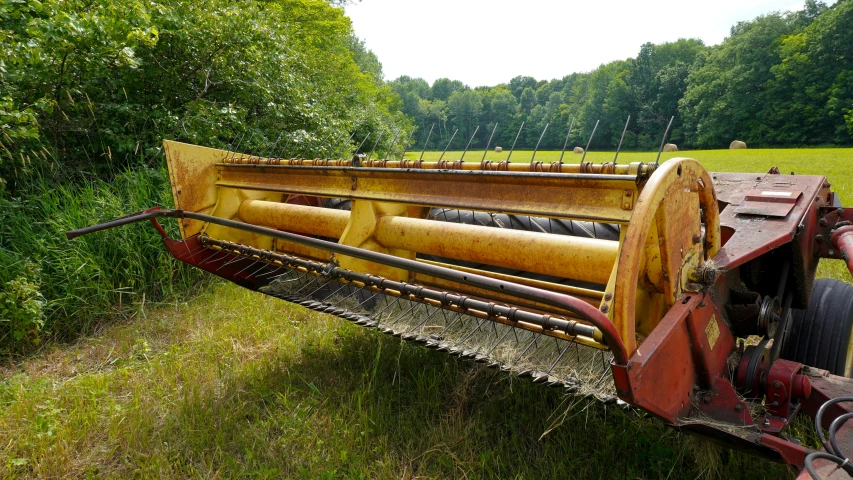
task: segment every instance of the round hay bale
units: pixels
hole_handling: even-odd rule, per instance
[[[678,148],[676,144],[668,143],[666,144],[665,144],[663,148],[663,152],[677,152]]]
[[[584,153],[584,149],[581,147],[575,147],[574,146],[573,153],[578,154],[582,154]]]
[[[744,142],[739,140],[732,141],[729,148],[732,149],[746,149],[748,145]]]
[[[497,153],[503,152],[502,151],[502,147],[498,146],[496,146],[494,151]]]

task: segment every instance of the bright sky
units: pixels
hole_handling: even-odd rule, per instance
[[[642,44],[648,42],[658,43],[691,37],[701,38],[707,45],[718,44],[727,36],[735,23],[777,10],[802,10],[804,0],[716,0],[712,1],[656,0],[611,1],[605,0],[363,0],[346,8],[357,34],[380,59],[387,81],[403,75],[421,77],[430,82],[442,77],[460,80],[472,87],[505,83],[518,74],[548,80],[576,72],[590,71],[603,63],[636,56]]]

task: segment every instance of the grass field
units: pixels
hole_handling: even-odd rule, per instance
[[[571,400],[558,392],[389,337],[345,322],[229,285],[218,284],[187,303],[141,305],[132,319],[103,326],[98,332],[69,345],[51,344],[32,356],[0,367],[0,477],[29,477],[378,478],[781,478],[791,476],[786,467],[725,449],[665,427],[634,412]],[[846,204],[853,204],[853,149],[836,150],[770,150],[681,152],[703,162],[709,170],[765,170],[776,164],[784,171],[827,174]],[[832,261],[820,273],[851,281],[849,274]],[[649,161],[654,154],[620,154],[624,161]],[[536,159],[555,160],[560,152],[541,152]],[[609,160],[613,157],[592,152],[586,160]],[[513,159],[529,158],[530,152],[514,152]]]

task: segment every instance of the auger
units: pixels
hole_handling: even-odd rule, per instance
[[[853,416],[853,335],[853,285],[814,277],[820,258],[844,259],[853,272],[853,208],[844,208],[823,176],[708,172],[693,158],[675,158],[662,163],[581,163],[509,162],[516,142],[504,161],[425,160],[354,158],[289,158],[256,156],[168,141],[164,143],[176,210],[154,209],[67,233],[70,238],[129,223],[150,221],[174,257],[239,285],[454,355],[526,377],[537,383],[647,412],[666,423],[788,464],[804,475],[823,475],[837,468],[853,473],[847,457],[853,450],[853,429],[843,422]],[[825,449],[814,451],[786,437],[786,428],[800,411],[815,418]],[[177,219],[181,238],[170,239],[158,220]],[[485,145],[487,154],[497,125]]]

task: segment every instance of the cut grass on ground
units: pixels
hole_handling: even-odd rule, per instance
[[[560,391],[549,389],[368,330],[355,325],[229,285],[218,284],[188,303],[141,308],[132,320],[103,327],[100,332],[69,345],[52,344],[30,358],[0,367],[0,477],[77,477],[446,478],[690,478],[705,476],[728,478],[783,478],[791,475],[784,466],[723,449],[668,428],[635,412],[583,402],[575,404]],[[827,174],[846,204],[853,204],[852,149],[834,150],[680,152],[703,162],[710,171],[765,171],[776,164],[784,172]],[[850,281],[850,275],[833,261],[820,274]],[[620,161],[650,161],[654,154],[620,154]],[[540,152],[536,159],[555,161],[560,152]],[[586,160],[608,161],[613,155],[591,153]],[[524,152],[514,152],[513,159],[524,159]]]
[[[572,407],[560,390],[552,390],[366,329],[230,285],[221,284],[189,303],[150,310],[133,321],[105,328],[101,333],[69,346],[59,346],[4,370],[0,384],[0,424],[3,477],[26,476],[61,478],[89,476],[122,477],[453,478],[695,478],[708,468],[719,468],[727,478],[781,478],[787,473],[783,466],[721,449],[676,432],[636,413],[584,402]]]

